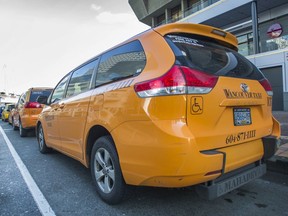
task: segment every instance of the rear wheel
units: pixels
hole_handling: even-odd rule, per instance
[[[23,128],[22,123],[19,119],[19,129],[20,137],[26,137],[28,132],[27,129]]]
[[[18,129],[19,128],[15,125],[14,120],[12,117],[12,127],[14,131]]]
[[[45,141],[43,128],[41,124],[38,126],[37,133],[37,138],[39,146],[39,151],[44,154],[50,152],[52,149],[48,147],[47,146]]]
[[[126,185],[123,178],[119,162],[119,159],[112,139],[109,135],[98,139],[95,143],[92,150],[91,157],[91,171],[92,177],[96,185],[96,189],[98,193],[102,200],[109,204],[116,204],[122,201],[126,190]]]

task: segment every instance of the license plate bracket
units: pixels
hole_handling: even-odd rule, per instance
[[[238,126],[251,125],[252,123],[251,116],[251,112],[250,108],[233,108],[234,124],[234,126]]]

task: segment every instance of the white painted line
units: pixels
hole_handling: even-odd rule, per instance
[[[43,216],[56,216],[46,199],[40,190],[23,162],[14,148],[12,144],[6,135],[2,127],[0,125],[0,131],[3,136],[6,143],[21,173],[23,178],[29,189],[40,211]]]
[[[2,129],[5,131],[12,131],[14,129]]]

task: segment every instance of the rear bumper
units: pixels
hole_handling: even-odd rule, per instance
[[[262,164],[260,161],[257,163],[251,164],[231,172],[223,175],[219,178],[215,180],[207,182],[207,183],[199,185],[196,186],[196,190],[199,196],[205,199],[211,200],[223,195],[249,182],[262,176],[266,173],[266,164]]]
[[[163,187],[182,187],[194,185],[213,180],[233,171],[262,160],[264,153],[263,143],[262,139],[253,140],[248,142],[219,149],[214,149],[210,151],[201,151],[191,131],[187,126],[185,121],[167,121],[152,122],[148,121],[138,122],[127,122],[112,131],[112,136],[115,142],[120,161],[123,176],[127,184]],[[215,142],[212,138],[209,142]]]
[[[27,116],[22,116],[21,120],[23,128],[27,129],[34,128],[36,127],[37,119],[38,119],[38,115],[25,115]]]

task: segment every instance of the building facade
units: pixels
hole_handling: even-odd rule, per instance
[[[230,32],[237,37],[239,46],[239,52],[245,56],[259,68],[265,75],[271,83],[273,90],[273,110],[283,110],[288,111],[288,0],[243,0],[239,1],[231,0],[135,0],[129,0],[129,3],[137,17],[140,21],[152,27],[155,27],[166,23],[177,22],[187,22],[204,24],[214,26]]]

